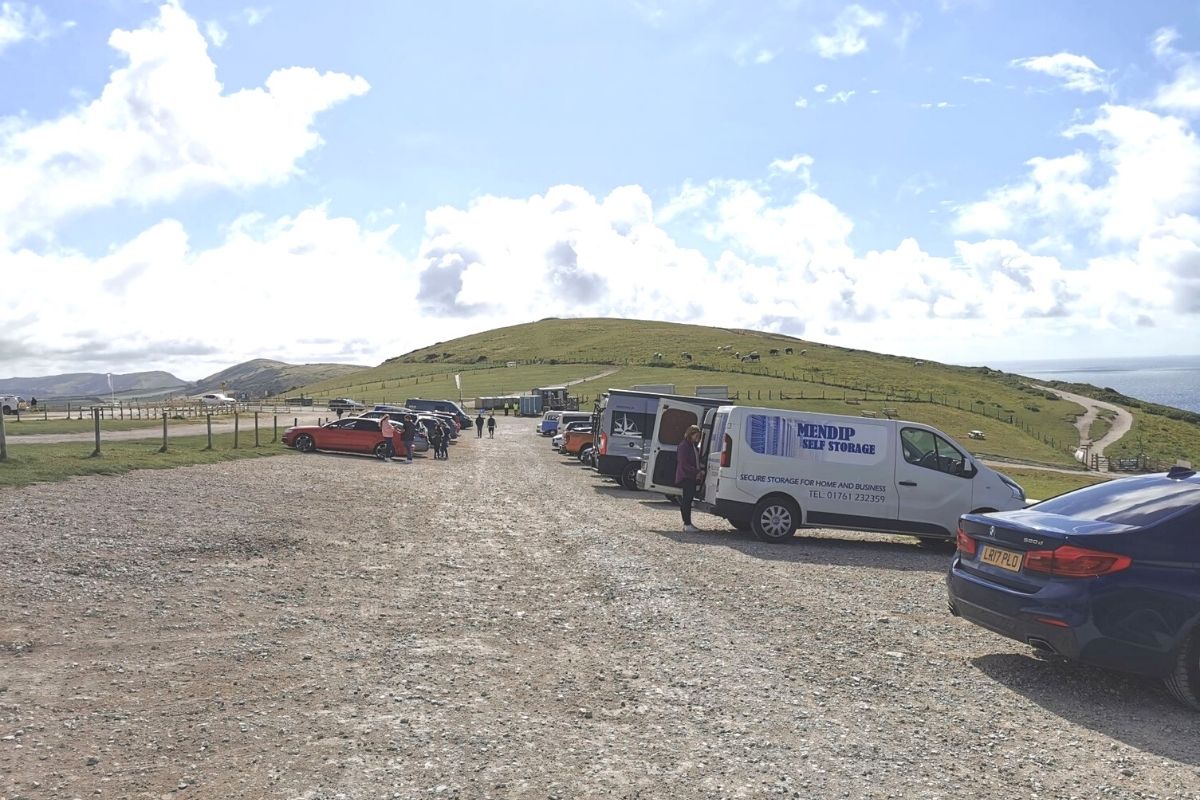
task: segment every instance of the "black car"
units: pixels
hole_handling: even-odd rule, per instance
[[[1119,479],[1079,489],[1020,510],[962,516],[957,535],[957,550],[947,577],[950,611],[964,619],[1040,650],[1101,667],[1161,678],[1176,699],[1200,711],[1200,478],[1191,468],[1175,467],[1168,472]]]

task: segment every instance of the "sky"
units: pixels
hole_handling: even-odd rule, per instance
[[[951,363],[1200,354],[1200,2],[1101,0],[775,0],[642,0],[401,3],[389,0],[268,2],[97,0],[85,3],[0,1],[0,377],[163,369],[190,381],[252,358],[370,365],[437,341],[546,317],[626,317],[774,331],[820,342]]]

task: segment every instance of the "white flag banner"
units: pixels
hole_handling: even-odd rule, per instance
[[[454,378],[456,387],[461,392],[461,374],[455,374]]]
[[[108,383],[110,390],[110,394],[114,392],[113,386],[112,377],[111,373],[108,373],[107,376]]]

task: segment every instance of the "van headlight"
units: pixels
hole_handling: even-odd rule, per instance
[[[1012,479],[1002,473],[996,473],[1007,487],[1010,489],[1012,498],[1023,502],[1026,498],[1025,493],[1022,487]]]

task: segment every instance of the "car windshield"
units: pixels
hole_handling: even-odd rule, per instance
[[[1117,480],[1079,489],[1035,505],[1037,511],[1080,519],[1100,521],[1140,527],[1151,525],[1200,506],[1200,483],[1170,480],[1159,475]]]

